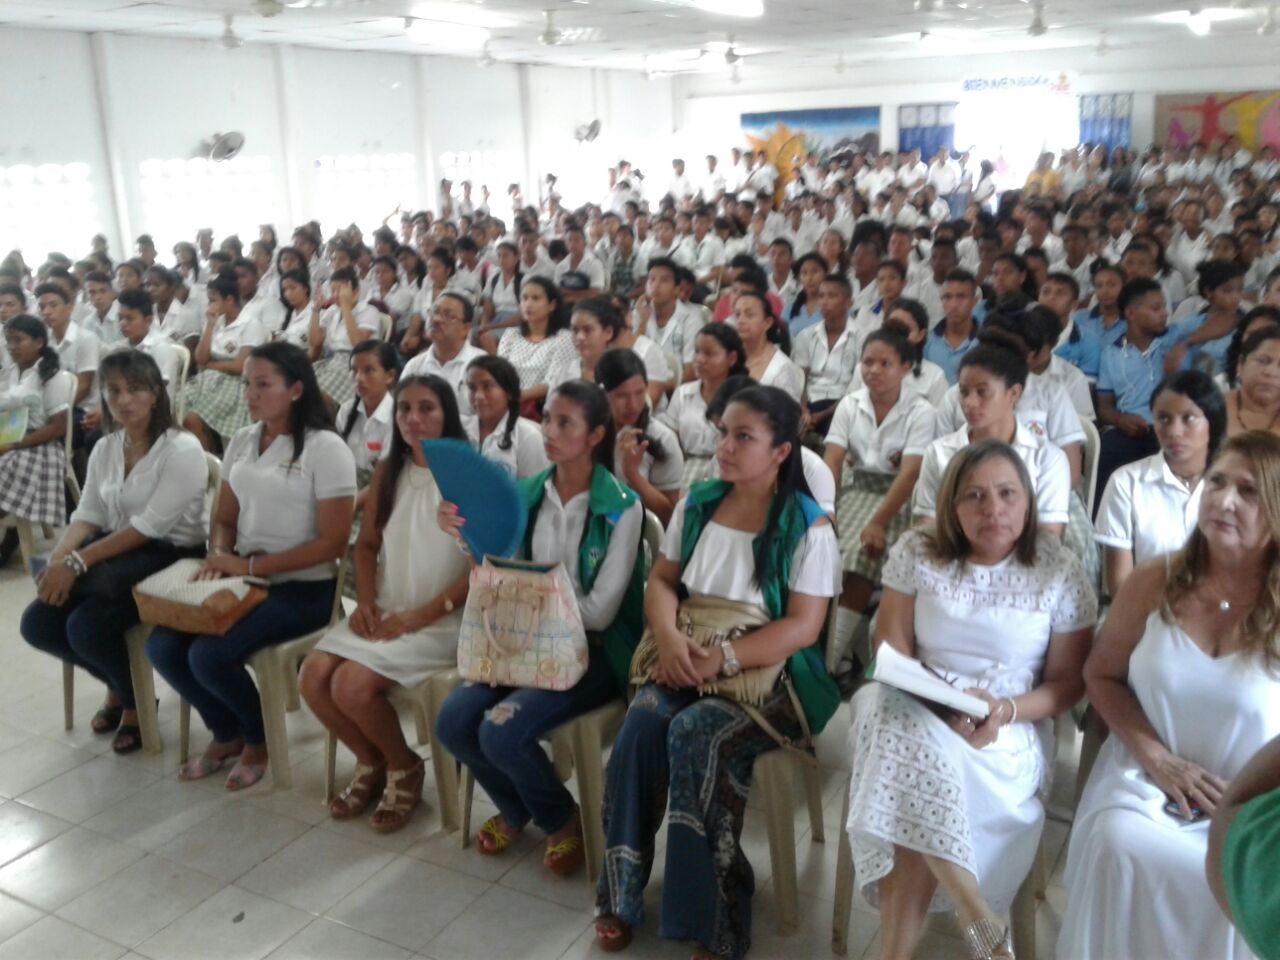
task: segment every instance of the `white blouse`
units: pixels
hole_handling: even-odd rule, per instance
[[[336,431],[308,430],[302,455],[294,462],[292,436],[278,435],[263,453],[259,453],[262,423],[243,428],[234,435],[223,459],[223,474],[239,504],[236,550],[242,557],[256,552],[275,553],[286,551],[316,539],[318,530],[316,520],[318,501],[354,496],[356,492],[355,464],[351,452]],[[336,562],[328,562],[270,577],[274,581],[330,579],[336,575]]]
[[[197,547],[207,540],[206,503],[208,468],[202,447],[192,434],[169,428],[125,476],[124,430],[116,430],[102,438],[94,447],[89,458],[82,498],[71,518],[72,522],[85,522],[106,533],[114,533],[131,526],[148,539],[167,541],[179,547]]]
[[[4,381],[0,388],[0,411],[8,411],[24,406],[28,409],[27,432],[44,427],[49,418],[65,411],[74,399],[74,389],[61,370],[56,373],[46,382],[41,381],[38,362],[22,372],[15,362],[4,370]]]
[[[346,428],[352,409],[356,408],[356,416],[351,428],[344,439],[354,458],[356,469],[370,471],[389,453],[394,433],[394,403],[392,393],[388,391],[375,409],[372,416],[367,415],[365,402],[358,395],[340,405],[335,422],[340,436]]]
[[[383,302],[394,319],[398,319],[409,314],[412,309],[415,297],[415,292],[397,280],[385,294],[381,292],[380,288],[375,284],[370,287],[364,300],[366,304],[375,299]]]
[[[543,471],[550,465],[546,456],[540,427],[522,416],[516,419],[508,449],[502,449],[501,443],[506,431],[506,416],[483,441],[479,441],[479,421],[473,418],[466,423],[468,435],[472,443],[478,446],[480,453],[486,458],[500,465],[514,479],[519,480]]]
[[[1135,565],[1162,555],[1180,550],[1197,523],[1204,481],[1198,482],[1193,490],[1189,490],[1172,474],[1162,452],[1121,467],[1111,475],[1099,506],[1096,522],[1096,541],[1106,546],[1133,551]]]
[[[760,385],[773,386],[783,390],[799,403],[804,392],[805,380],[804,370],[793,361],[779,348],[775,347],[775,351],[760,380]]]
[[[680,580],[691,593],[764,607],[763,593],[751,582],[756,567],[752,543],[758,534],[733,529],[710,520],[704,527]],[[833,597],[841,561],[839,549],[833,527],[828,523],[812,524],[795,549],[790,572],[789,589],[794,592],[816,597]],[[665,559],[680,563],[684,518],[688,499],[682,499],[677,505],[664,536],[661,551]]]
[[[676,434],[665,424],[651,417],[645,432],[647,437],[657,441],[662,447],[665,457],[662,462],[657,462],[649,451],[644,454],[639,467],[639,474],[657,489],[663,491],[680,490],[683,471],[683,456]],[[621,447],[615,446],[614,461],[615,465],[614,474],[621,482],[626,483],[621,467]]]
[[[1038,436],[1046,439],[1059,448],[1085,442],[1082,424],[1071,399],[1060,384],[1043,375],[1029,374],[1023,393],[1015,406],[1015,415],[1019,423]],[[939,433],[963,429],[966,425],[959,398],[959,384],[949,387],[939,414]]]
[[[521,390],[528,390],[546,383],[548,374],[557,363],[573,361],[577,356],[569,331],[563,330],[538,342],[528,340],[518,328],[508,330],[499,343],[497,355],[506,359],[515,367],[519,375]]]
[[[1065,524],[1068,520],[1070,488],[1070,468],[1066,457],[1058,447],[1033,433],[1019,421],[1012,445],[1025,464],[1035,489],[1039,524]],[[937,438],[926,449],[919,478],[915,487],[913,511],[916,517],[935,517],[937,491],[947,466],[955,455],[970,443],[967,426]]]
[[[255,347],[269,340],[269,335],[256,316],[246,317],[240,314],[234,323],[229,324],[225,315],[218,318],[215,322],[210,342],[210,354],[212,359],[221,361],[234,359],[242,349]]]
[[[869,390],[865,387],[839,401],[826,438],[827,442],[844,448],[857,469],[882,474],[897,475],[904,457],[924,455],[926,449],[935,437],[936,413],[926,401],[918,396],[902,395],[878,425]]]
[[[273,333],[273,339],[286,341],[304,349],[308,344],[312,306],[309,304],[303,308],[294,310],[290,313],[287,323],[282,330]]]
[[[861,339],[855,333],[851,323],[847,323],[832,347],[828,348],[828,337],[824,322],[819,322],[804,329],[795,337],[792,352],[793,361],[807,374],[808,397],[810,402],[838,400],[848,392],[856,368],[860,366],[859,348]]]
[[[485,351],[466,342],[458,354],[450,360],[442,363],[438,358],[436,345],[432,344],[428,349],[409,360],[400,374],[400,380],[410,376],[435,375],[447,381],[453,389],[461,415],[465,418],[473,416],[469,393],[466,384],[466,371],[469,364],[478,357],[486,355]]]
[[[342,318],[341,308],[335,305],[323,310],[320,319],[320,326],[325,332],[324,348],[327,353],[338,352],[349,352],[354,348],[346,326]],[[366,303],[359,303],[353,309],[353,317],[357,328],[369,331],[375,337],[379,334],[380,314],[375,308]]]
[[[901,388],[904,394],[921,397],[937,410],[941,408],[946,398],[949,387],[945,374],[940,366],[930,360],[922,360],[919,377],[913,371],[903,378]],[[848,392],[852,393],[864,387],[860,362],[855,365]]]
[[[701,381],[693,380],[677,387],[665,411],[660,414],[661,420],[676,431],[685,457],[710,457],[714,455],[719,433],[716,427],[706,419],[707,405],[701,394],[702,386]]]
[[[571,498],[567,504],[561,503],[552,474],[547,478],[531,541],[531,558],[539,563],[560,562],[569,575],[577,595],[584,628],[590,631],[604,630],[615,620],[622,603],[636,562],[644,515],[643,508],[638,498],[621,514],[613,528],[606,555],[599,568],[590,593],[584,592],[579,574],[579,550],[588,515],[590,491],[585,491]]]
[[[519,296],[517,289],[516,277],[513,275],[510,281],[505,281],[500,269],[493,274],[488,283],[484,297],[492,303],[495,315],[510,314],[519,312]]]

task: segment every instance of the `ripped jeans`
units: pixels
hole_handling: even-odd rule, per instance
[[[466,765],[509,825],[521,828],[531,820],[545,834],[554,833],[567,825],[576,807],[572,795],[557,778],[549,758],[538,739],[563,723],[602,706],[620,695],[602,648],[592,645],[587,672],[572,689],[562,692],[465,684],[450,693],[437,716],[436,731],[438,740],[453,756]]]

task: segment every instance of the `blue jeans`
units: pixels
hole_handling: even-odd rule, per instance
[[[147,655],[159,673],[200,715],[218,743],[225,743],[241,737],[248,746],[260,746],[265,740],[259,695],[244,663],[259,650],[317,631],[329,623],[336,583],[333,579],[314,581],[289,581],[271,585],[267,599],[221,637],[185,634],[168,628],[154,628],[146,644]]]
[[[439,742],[471,771],[509,825],[521,828],[531,820],[547,835],[564,828],[574,813],[575,805],[572,796],[556,776],[550,761],[539,742],[541,735],[618,697],[617,686],[602,649],[592,646],[587,671],[575,687],[563,692],[488,686],[469,683],[455,689],[444,702],[437,718],[436,731]]]

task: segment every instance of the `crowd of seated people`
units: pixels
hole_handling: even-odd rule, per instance
[[[372,229],[262,228],[250,245],[200,229],[163,264],[149,235],[119,264],[99,241],[82,261],[51,253],[33,271],[16,250],[0,263],[0,414],[21,429],[0,447],[0,515],[60,530],[20,624],[27,642],[102,681],[106,698],[91,723],[122,754],[143,748],[124,635],[139,619],[129,588],[178,559],[200,557],[200,578],[267,578],[269,598],[220,638],[152,628],[146,656],[209,728],[208,746],[177,771],[181,781],[224,775],[228,790],[252,789],[271,769],[260,702],[246,662],[262,648],[323,633],[299,671],[301,698],[356,761],[328,814],[401,830],[422,802],[425,771],[387,695],[453,667],[472,561],[452,542],[467,519],[441,495],[420,441],[446,437],[471,444],[513,479],[528,515],[520,557],[565,567],[592,643],[584,677],[567,692],[459,684],[436,716],[437,744],[469,769],[497,811],[474,836],[478,855],[501,857],[524,830],[545,836],[544,867],[563,876],[584,866],[584,817],[601,818],[606,842],[595,903],[599,947],[622,951],[640,924],[694,945],[694,957],[739,959],[750,950],[753,874],[740,840],[754,761],[764,752],[815,736],[851,696],[849,839],[860,892],[880,914],[882,958],[910,957],[930,911],[954,911],[972,956],[1012,957],[1006,912],[1037,856],[1053,759],[1052,721],[1083,704],[1109,733],[1070,833],[1060,959],[1253,957],[1204,879],[1210,820],[1252,755],[1280,732],[1280,166],[1230,139],[1218,146],[1136,152],[1085,147],[1041,157],[1023,185],[997,191],[991,164],[948,152],[802,157],[785,185],[767,154],[744,150],[692,177],[678,159],[661,201],[645,203],[639,173],[623,160],[600,203],[497,211],[464,197]],[[582,811],[539,742],[553,728],[623,698],[630,704],[607,765],[603,810]],[[935,707],[861,674],[885,644],[986,702],[985,720]],[[732,640],[701,648],[679,626],[690,597],[751,612]],[[782,667],[782,679],[753,710],[702,689],[741,671]],[[647,921],[643,903],[664,818],[668,823],[660,913]],[[353,608],[331,624],[340,565],[350,563]],[[628,673],[646,628],[657,652],[642,684]],[[209,457],[222,465],[216,512],[206,504]],[[655,555],[641,538],[647,516],[666,530]],[[13,528],[0,546],[0,566],[19,546]]]

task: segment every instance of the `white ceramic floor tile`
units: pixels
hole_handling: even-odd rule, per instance
[[[493,886],[425,946],[423,953],[438,960],[490,960],[497,957],[520,957],[524,960],[556,960],[576,941],[591,922],[592,913],[589,901],[577,910],[571,910],[513,890]],[[510,922],[495,922],[495,918],[510,918]]]
[[[12,798],[24,793],[94,758],[93,753],[32,736],[23,744],[9,749],[0,755],[0,795]]]
[[[394,854],[343,836],[320,830],[311,830],[250,871],[237,882],[239,886],[314,914],[323,913],[390,862]]]
[[[312,921],[310,915],[233,886],[228,886],[138,946],[136,951],[153,960],[261,960]]]
[[[235,880],[307,831],[306,824],[261,810],[246,802],[221,805],[212,816],[175,837],[158,848],[156,853],[227,882]]]
[[[77,827],[63,833],[52,840],[8,864],[0,870],[0,890],[47,910],[55,910],[143,857],[143,851]]]
[[[136,862],[56,911],[57,915],[85,929],[91,930],[128,947],[134,947],[213,895],[225,885],[221,881],[153,855]]]
[[[408,856],[461,872],[473,877],[490,882],[497,882],[517,865],[523,857],[536,848],[541,849],[543,845],[541,837],[534,836],[531,832],[522,833],[502,856],[488,856],[480,854],[473,843],[464,848],[460,845],[460,835],[456,832],[438,831],[425,839],[416,843],[405,852]],[[484,820],[473,817],[473,822],[477,825]]]
[[[325,913],[327,917],[379,938],[411,950],[419,950],[481,896],[490,887],[485,883],[446,869],[400,856]]]
[[[15,800],[0,804],[0,865],[13,860],[71,828],[71,823],[29,807]]]
[[[46,913],[38,909],[4,894],[0,894],[0,944],[42,918]]]
[[[0,945],[0,960],[108,960],[116,960],[126,952],[125,948],[55,917],[49,915]]]
[[[545,839],[539,834],[533,849],[519,859],[512,868],[503,875],[499,885],[572,909],[580,909],[584,904],[590,905],[594,903],[595,886],[588,880],[585,866],[570,877],[559,877],[545,868],[542,862],[545,850]]]
[[[268,956],[268,960],[373,960],[406,960],[413,955],[411,951],[377,939],[335,922],[320,918],[313,922]]]
[[[159,847],[210,818],[221,806],[224,798],[191,790],[189,785],[167,780],[157,780],[149,785],[145,790],[111,806],[84,822],[83,827],[149,851]]]
[[[18,799],[30,806],[72,822],[80,823],[116,803],[144,790],[155,781],[154,777],[119,763],[115,757],[99,756],[21,795]]]

